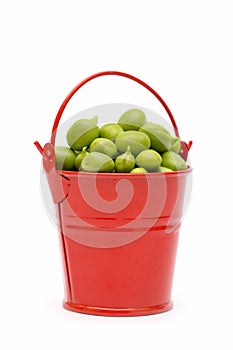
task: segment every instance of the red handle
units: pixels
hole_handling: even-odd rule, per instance
[[[53,125],[51,137],[51,144],[54,146],[55,143],[56,133],[59,123],[65,108],[72,97],[80,88],[88,82],[98,77],[108,75],[115,75],[125,77],[134,81],[138,83],[144,87],[152,93],[159,101],[163,106],[167,113],[172,123],[176,136],[180,137],[179,136],[178,128],[176,124],[175,120],[170,110],[165,102],[158,93],[147,84],[141,80],[129,74],[121,72],[115,71],[104,71],[92,75],[88,77],[82,81],[76,86],[75,86],[67,96],[60,107],[57,114]]]
[[[134,81],[141,85],[151,92],[157,99],[162,105],[166,111],[172,123],[176,136],[180,137],[179,136],[178,128],[176,124],[175,120],[170,110],[165,102],[158,93],[147,84],[141,80],[129,74],[117,71],[104,71],[92,75],[88,77],[82,81],[76,86],[75,86],[67,96],[61,105],[56,116],[53,126],[51,136],[51,144],[54,148],[57,129],[62,115],[66,106],[74,94],[84,85],[88,82],[98,77],[108,75],[115,75],[125,77]],[[188,154],[192,144],[192,140],[188,143],[181,141],[181,149],[180,154],[186,161]],[[41,154],[46,158],[47,157],[38,141],[33,142]]]

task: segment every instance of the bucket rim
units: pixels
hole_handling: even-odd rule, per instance
[[[145,176],[150,178],[153,177],[163,177],[161,176],[172,177],[183,176],[187,175],[193,171],[193,168],[190,166],[188,166],[187,169],[169,172],[159,172],[143,173],[139,174],[125,173],[118,173],[96,172],[84,172],[72,170],[56,170],[57,174],[58,174],[66,178],[81,176],[86,177],[110,178],[115,178],[119,179],[128,178],[145,178]]]

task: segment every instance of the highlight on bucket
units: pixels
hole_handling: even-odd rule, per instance
[[[127,316],[146,315],[169,311],[172,307],[171,294],[176,252],[181,221],[190,198],[192,169],[187,155],[192,143],[181,141],[175,120],[170,110],[158,93],[145,83],[137,78],[125,73],[113,71],[96,73],[82,81],[68,95],[58,111],[52,130],[51,141],[42,147],[36,140],[35,144],[42,156],[41,187],[42,196],[46,211],[58,228],[62,251],[65,282],[65,299],[63,305],[67,310],[98,315]],[[144,107],[130,104],[114,103],[96,106],[80,112],[58,127],[63,112],[70,99],[82,86],[91,80],[105,75],[115,75],[130,79],[141,85],[151,92],[162,105],[169,116],[170,122],[166,121],[158,114]]]

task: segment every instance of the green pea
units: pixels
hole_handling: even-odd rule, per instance
[[[176,152],[174,153],[179,153],[181,148],[181,143],[179,138],[177,137],[173,137],[171,141],[172,143],[170,150],[171,151]]]
[[[135,174],[137,174],[148,173],[146,169],[141,167],[135,167],[137,168],[133,168],[130,172],[130,173]]]
[[[92,119],[80,119],[75,122],[70,128],[68,131],[66,136],[68,144],[72,149],[77,150],[79,151],[83,149],[83,147],[88,146],[93,140],[99,136],[99,128],[97,125],[96,120],[97,116]]]
[[[74,166],[76,155],[70,148],[62,146],[58,146],[56,147],[55,148],[55,163],[56,169],[61,170],[73,170],[74,168]]]
[[[85,156],[81,163],[79,170],[85,172],[111,172],[114,170],[115,164],[113,160],[107,155],[103,153],[97,152],[91,152]]]
[[[79,170],[79,168],[81,164],[81,163],[84,158],[89,152],[87,152],[87,147],[83,147],[82,151],[76,156],[75,161],[74,163],[77,170]]]
[[[169,132],[166,128],[161,125],[150,122],[148,122],[139,129],[139,131],[144,133],[148,135],[150,139],[151,143],[151,148],[159,152],[164,152],[169,150],[171,146],[171,140],[172,138]]]
[[[146,118],[145,114],[142,110],[135,108],[133,108],[128,110],[119,118],[118,123],[125,131],[132,130],[138,130],[140,127],[146,123]]]
[[[159,153],[154,150],[150,149],[149,150],[145,150],[139,153],[137,157],[136,158],[136,163],[139,167],[143,167],[144,168],[149,172],[156,172],[160,166],[161,164],[162,158]]]
[[[122,153],[126,151],[128,146],[130,146],[130,149],[133,155],[136,156],[142,151],[150,148],[150,138],[144,133],[137,131],[126,131],[117,136],[115,143],[116,142],[117,149]]]
[[[161,165],[164,167],[171,169],[174,171],[181,170],[185,170],[187,167],[186,163],[182,157],[178,154],[172,151],[168,151],[162,154],[162,161]]]
[[[126,152],[117,157],[115,161],[115,167],[117,172],[123,172],[121,173],[129,172],[134,168],[135,164],[135,159],[130,150],[130,146],[128,146]]]
[[[172,172],[174,171],[170,169],[162,166],[160,166],[158,170],[160,172]]]
[[[93,140],[89,148],[90,152],[98,152],[103,153],[107,155],[112,158],[114,158],[117,152],[117,148],[114,142],[106,138],[97,138]]]
[[[123,132],[123,130],[121,126],[115,123],[109,123],[104,125],[100,128],[100,132],[99,136],[105,138],[109,139],[113,141],[115,141],[116,137],[121,133]]]

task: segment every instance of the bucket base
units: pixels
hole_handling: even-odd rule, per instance
[[[150,307],[142,308],[113,308],[93,306],[89,306],[81,304],[76,304],[69,302],[63,302],[63,307],[67,310],[75,312],[93,315],[106,316],[143,316],[156,314],[165,312],[171,310],[173,307],[173,303],[171,300],[166,303],[159,305]]]

